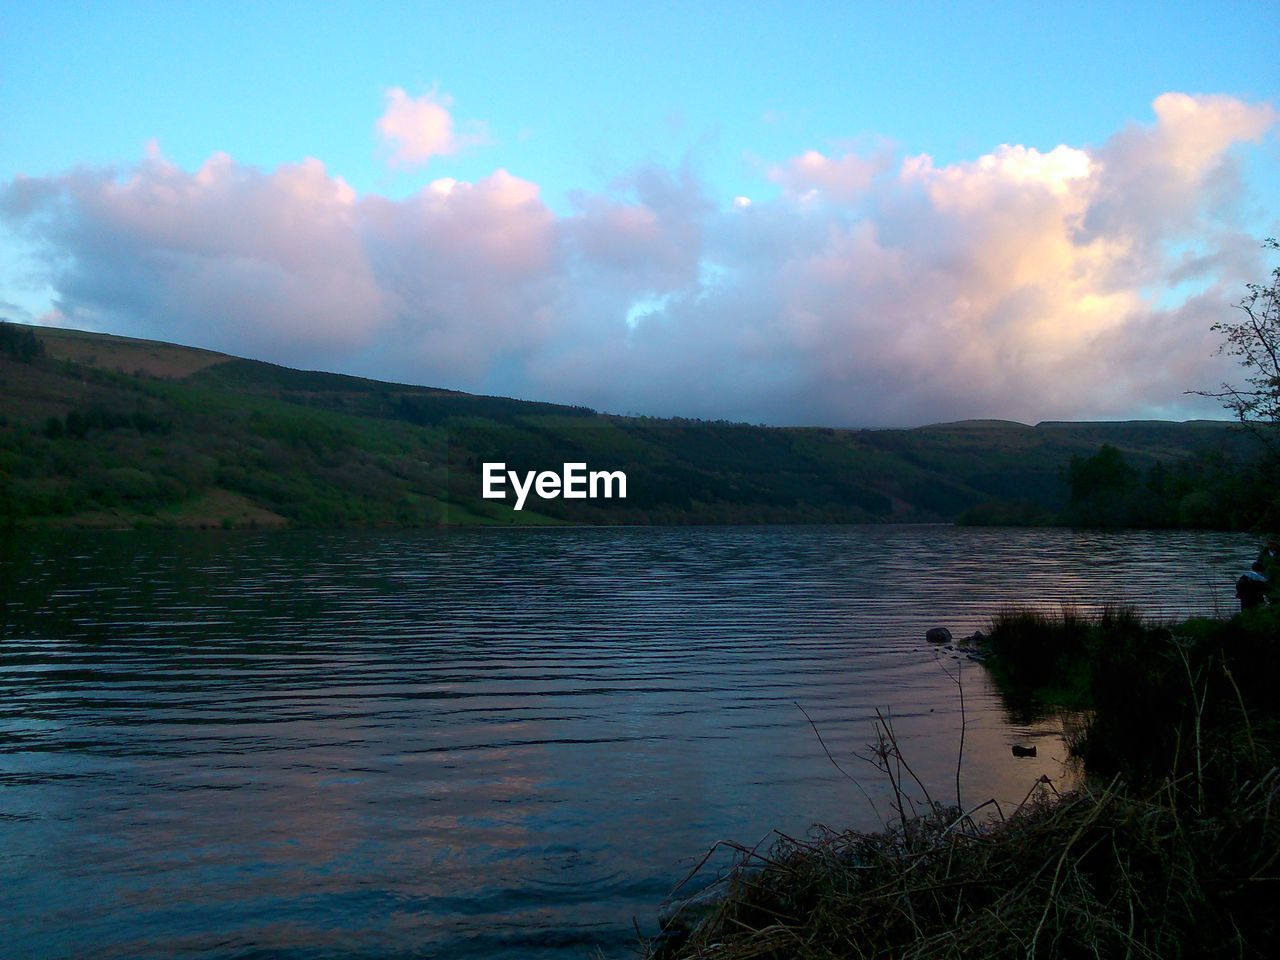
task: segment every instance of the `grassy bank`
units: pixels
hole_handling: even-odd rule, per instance
[[[825,833],[812,840],[783,839],[769,852],[743,851],[743,866],[712,913],[676,919],[651,955],[666,958],[1107,957],[1264,957],[1280,952],[1280,924],[1273,906],[1280,891],[1280,703],[1277,693],[1280,618],[1272,607],[1224,620],[1196,620],[1171,626],[1143,623],[1131,609],[1111,607],[1094,616],[1010,610],[995,617],[984,647],[996,681],[1011,699],[1078,708],[1084,720],[1072,745],[1088,774],[1082,787],[1062,797],[1042,786],[1014,812],[993,807],[968,811],[929,801],[912,804],[904,784],[893,781],[898,819],[881,832]],[[883,726],[874,754],[891,780],[906,758]]]

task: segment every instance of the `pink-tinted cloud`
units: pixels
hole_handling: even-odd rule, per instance
[[[698,181],[688,169],[672,172],[646,167],[615,183],[609,195],[578,194],[574,197],[577,213],[561,222],[567,241],[577,256],[603,277],[611,275],[636,296],[664,294],[697,282],[705,226],[716,210]]]
[[[604,409],[793,423],[908,424],[967,417],[1006,417],[1025,420],[1179,414],[1188,410],[1184,390],[1216,384],[1233,370],[1214,354],[1210,324],[1224,317],[1246,281],[1266,275],[1254,226],[1241,218],[1246,192],[1235,147],[1275,130],[1275,110],[1229,98],[1166,94],[1155,101],[1153,122],[1128,125],[1098,146],[1000,146],[971,161],[940,165],[924,154],[891,161],[805,153],[773,168],[782,192],[747,203],[717,203],[692,170],[639,169],[601,193],[575,193],[569,214],[553,213],[535,184],[501,170],[474,182],[440,178],[404,200],[356,193],[314,159],[264,173],[219,154],[189,173],[154,155],[125,172],[87,171],[13,181],[0,191],[0,217],[35,244],[67,323],[186,342],[276,360],[468,389],[591,404]]]
[[[47,179],[18,179],[4,193],[4,214],[25,223],[42,248],[66,318],[97,328],[137,330],[147,335],[210,342],[277,354],[293,349],[304,357],[367,345],[387,318],[386,298],[368,266],[356,226],[356,195],[342,179],[333,177],[313,158],[266,173],[239,165],[223,153],[213,156],[194,172],[183,171],[154,153],[124,176],[86,169]]]
[[[820,196],[841,202],[856,200],[867,192],[876,176],[884,171],[889,157],[883,152],[875,156],[864,156],[855,152],[848,152],[836,157],[829,157],[815,150],[809,150],[769,170],[769,178],[780,184],[791,197],[812,201]]]
[[[370,195],[359,204],[361,232],[368,260],[393,304],[395,331],[375,347],[389,368],[408,378],[487,384],[494,368],[521,360],[542,343],[554,318],[550,308],[557,286],[559,249],[555,219],[540,198],[537,186],[501,170],[475,183],[439,180],[401,202]]]
[[[401,166],[422,166],[434,157],[454,154],[464,146],[487,142],[488,138],[483,125],[473,123],[468,131],[460,134],[455,130],[454,121],[449,109],[453,104],[450,96],[432,91],[415,98],[408,95],[401,87],[386,90],[386,108],[376,124],[379,135],[391,148],[390,163]]]

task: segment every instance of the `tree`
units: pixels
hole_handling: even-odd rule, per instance
[[[1124,527],[1142,523],[1136,503],[1140,498],[1139,471],[1128,464],[1120,450],[1110,444],[1104,444],[1092,457],[1072,456],[1067,472],[1067,478],[1071,492],[1065,517],[1071,525],[1091,527]]]
[[[1252,283],[1247,285],[1248,293],[1237,305],[1244,319],[1215,323],[1211,329],[1225,336],[1219,352],[1236,358],[1247,372],[1243,386],[1224,384],[1218,392],[1195,391],[1201,395],[1219,399],[1262,444],[1265,452],[1251,467],[1251,486],[1258,500],[1251,508],[1257,526],[1274,532],[1280,528],[1280,378],[1280,265],[1272,270],[1270,284]],[[1262,245],[1267,249],[1280,251],[1280,242],[1269,237]]]
[[[0,353],[6,354],[20,363],[32,363],[45,355],[44,344],[29,327],[11,323],[5,320],[0,320]]]
[[[1218,322],[1210,329],[1223,335],[1225,340],[1219,349],[1220,353],[1237,358],[1247,373],[1244,386],[1235,386],[1224,383],[1219,391],[1195,391],[1201,395],[1218,399],[1235,414],[1238,420],[1262,439],[1274,453],[1275,427],[1280,426],[1280,265],[1272,270],[1270,284],[1251,283],[1247,285],[1248,293],[1237,306],[1245,318],[1234,322]],[[1269,237],[1263,244],[1267,249],[1280,250],[1280,242]]]
[[[1090,458],[1072,457],[1068,469],[1068,481],[1071,491],[1070,498],[1072,503],[1079,504],[1103,497],[1116,497],[1130,492],[1136,485],[1140,473],[1125,461],[1123,454],[1111,444],[1105,444]]]

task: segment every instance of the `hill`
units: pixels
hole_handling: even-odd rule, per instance
[[[613,416],[580,407],[494,397],[289,368],[182,346],[100,334],[5,324],[0,353],[0,516],[7,525],[119,527],[145,525],[199,526],[703,523],[937,521],[1012,500],[1035,512],[1052,511],[1066,502],[1066,464],[1111,443],[1138,469],[1191,457],[1229,459],[1239,455],[1245,441],[1224,422],[1045,423],[1033,426],[1002,421],[970,421],[904,430],[772,428],[722,422]],[[513,470],[558,469],[563,462],[585,461],[591,469],[624,470],[629,485],[626,500],[531,499],[523,512],[480,496],[482,463],[502,460]]]

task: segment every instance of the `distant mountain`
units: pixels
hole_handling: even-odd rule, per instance
[[[0,352],[0,520],[22,526],[201,526],[707,523],[945,521],[984,504],[1013,500],[1047,512],[1062,506],[1067,495],[1065,468],[1073,456],[1087,457],[1108,442],[1140,469],[1193,456],[1231,458],[1243,453],[1248,442],[1225,421],[1019,424],[985,419],[900,430],[759,427],[721,422],[604,415],[588,409],[298,370],[177,345],[108,335],[8,324],[7,340],[25,345]],[[583,461],[592,469],[625,471],[628,487],[626,500],[531,499],[523,512],[481,496],[481,465],[494,460],[520,472]]]

